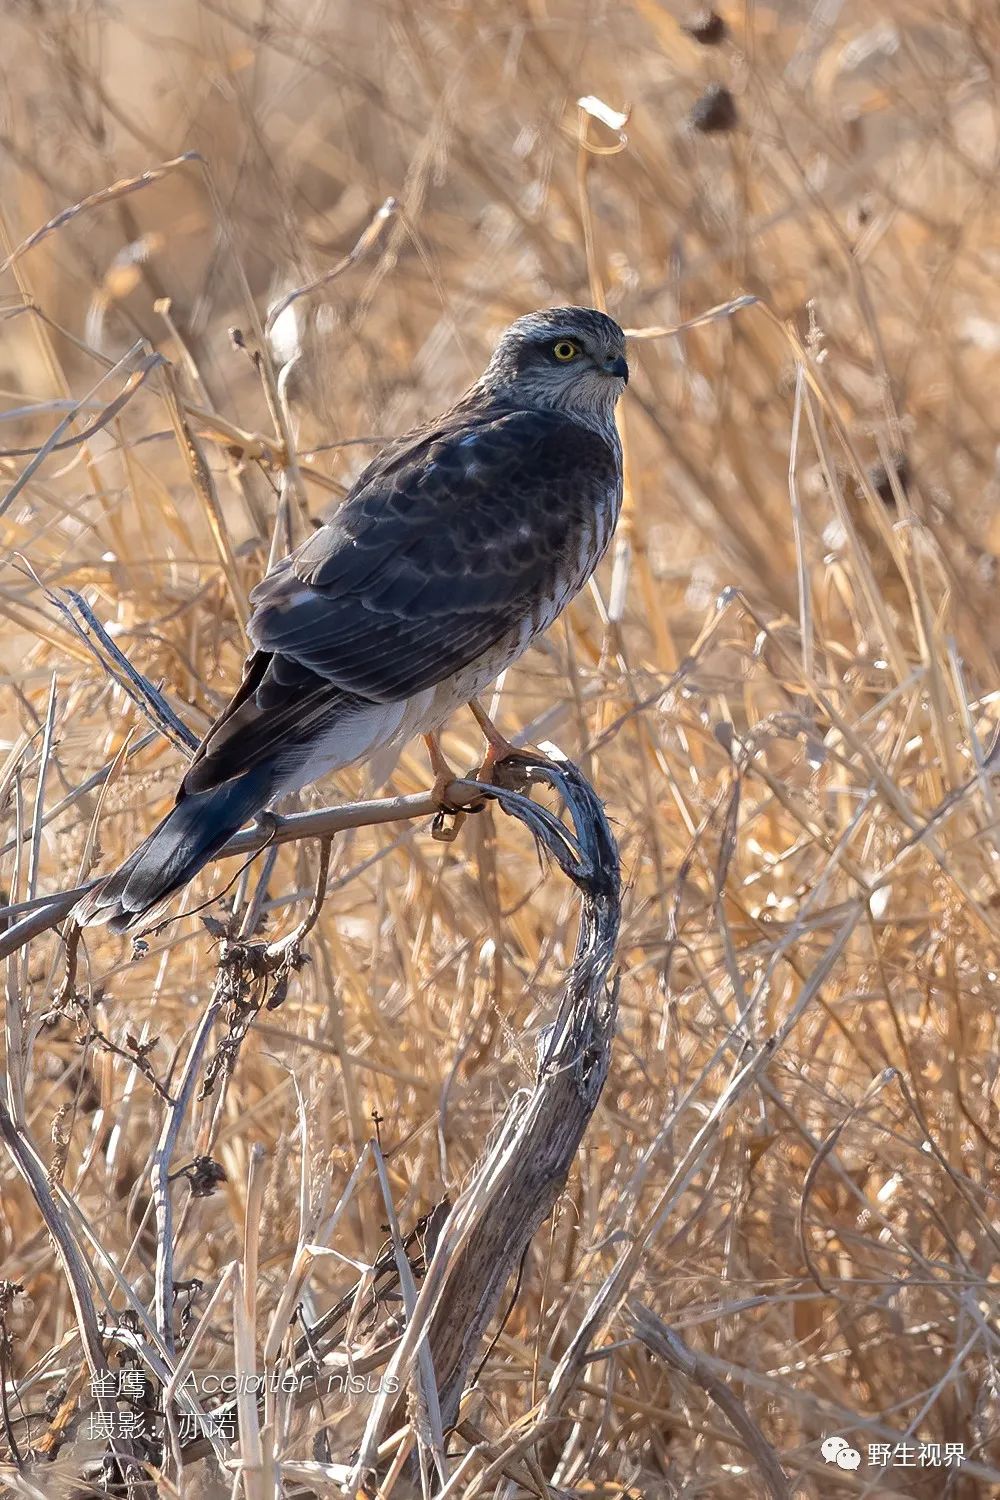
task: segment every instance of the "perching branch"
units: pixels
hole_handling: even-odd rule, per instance
[[[439,810],[439,802],[430,791],[406,796],[363,801],[270,819],[265,830],[252,826],[234,835],[217,855],[217,859],[249,856],[270,845],[287,843],[305,838],[323,838],[349,829],[434,816]],[[6,907],[0,907],[0,959],[7,957],[66,918],[76,904],[97,882],[93,880],[76,888]],[[456,780],[447,790],[448,800],[460,803],[498,795],[498,789],[468,780]]]
[[[461,1398],[480,1354],[484,1334],[535,1232],[551,1213],[599,1099],[607,1074],[617,1011],[617,987],[611,976],[620,921],[620,865],[616,846],[597,794],[575,766],[562,760],[530,763],[532,777],[545,781],[562,796],[574,829],[525,797],[493,787],[488,792],[506,812],[522,820],[582,893],[582,905],[576,953],[555,1018],[537,1040],[537,1075],[531,1092],[517,1094],[496,1139],[447,1219],[407,1328],[386,1372],[404,1386],[414,1379],[421,1349],[429,1346],[445,1431],[456,1422]],[[404,1404],[389,1394],[397,1387],[389,1380],[373,1404],[354,1474],[355,1486],[377,1469],[381,1439],[407,1420]]]

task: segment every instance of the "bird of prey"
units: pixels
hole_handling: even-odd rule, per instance
[[[471,701],[524,651],[586,583],[609,543],[622,501],[622,457],[614,410],[628,380],[623,330],[597,310],[565,306],[524,315],[503,333],[483,374],[447,413],[390,444],[362,472],[333,518],[267,574],[251,593],[250,654],[239,689],[207,733],[184,776],[171,811],[133,854],[82,899],[74,914],[78,923],[104,923],[119,932],[149,924],[150,914],[197,873],[247,820],[324,775],[424,734],[441,770],[434,732],[457,707]]]

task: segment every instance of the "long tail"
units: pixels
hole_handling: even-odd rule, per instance
[[[177,890],[188,882],[248,819],[263,808],[274,793],[273,767],[265,765],[202,793],[184,795],[138,849],[119,868],[103,880],[78,903],[72,916],[81,925],[108,925],[113,932],[123,932],[141,925],[152,911]]]

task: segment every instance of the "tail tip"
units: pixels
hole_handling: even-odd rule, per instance
[[[112,932],[123,933],[141,914],[130,912],[123,905],[119,895],[115,895],[109,888],[114,877],[109,878],[99,882],[78,901],[70,913],[70,920],[79,927],[92,927],[105,926]]]

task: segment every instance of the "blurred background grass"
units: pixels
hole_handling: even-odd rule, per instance
[[[494,706],[506,731],[554,740],[592,776],[615,822],[628,878],[619,1036],[607,1091],[558,1211],[529,1254],[518,1298],[468,1408],[495,1443],[531,1408],[627,1237],[647,1237],[635,1290],[737,1393],[805,1495],[983,1496],[997,1492],[997,818],[986,758],[996,722],[999,267],[996,185],[1000,19],[990,3],[752,4],[709,15],[678,2],[486,1],[9,6],[0,114],[3,255],[59,212],[83,205],[9,264],[0,291],[0,467],[16,494],[2,517],[4,887],[13,900],[78,883],[96,855],[107,865],[142,837],[174,791],[182,758],[143,718],[70,630],[40,585],[78,589],[118,644],[199,732],[239,680],[242,600],[267,563],[279,498],[274,417],[254,361],[255,315],[338,264],[394,198],[354,262],[280,319],[275,349],[303,475],[289,490],[289,533],[299,539],[353,479],[376,440],[442,408],[479,372],[499,328],[532,306],[600,300],[636,337],[622,421],[629,480],[625,519],[596,587],[508,677]],[[226,1087],[194,1109],[183,1152],[212,1154],[228,1181],[182,1207],[176,1274],[200,1279],[199,1316],[225,1264],[241,1253],[250,1147],[267,1147],[258,1303],[262,1328],[287,1280],[298,1228],[298,1174],[342,1188],[377,1115],[403,1230],[464,1182],[508,1099],[526,1083],[573,944],[575,900],[535,859],[522,830],[486,812],[443,848],[421,827],[364,830],[337,840],[329,900],[286,1004],[252,1032]],[[58,979],[59,940],[51,933],[8,967],[31,1135],[85,1215],[149,1299],[148,1163],[162,1112],[149,1082],[69,1018],[45,1022]],[[760,1495],[754,1462],[699,1384],[666,1371],[613,1320],[558,1429],[535,1448],[541,1471],[559,1494]],[[79,977],[107,1038],[152,1040],[156,1074],[165,1077],[211,992],[215,950],[198,916],[183,916],[135,962],[121,942],[91,937]],[[6,1370],[28,1380],[19,1444],[37,1441],[80,1365],[71,1300],[27,1189],[8,1172],[0,1212],[4,1273],[19,1284]],[[855,1442],[962,1442],[965,1469],[833,1469],[820,1458],[822,1436],[838,1430]],[[292,924],[308,899],[317,859],[308,844],[281,851],[262,900],[269,935]],[[132,387],[118,362],[137,340],[164,355],[212,474],[215,496],[194,483],[162,367]],[[278,1452],[349,1457],[365,1411],[348,1405],[297,1426]],[[384,1210],[372,1181],[338,1231],[340,1250],[369,1263],[382,1243]],[[322,1311],[350,1285],[336,1260],[320,1261],[303,1296],[307,1315]],[[725,1092],[740,1063],[795,1017],[760,1084]],[[456,765],[475,764],[479,741],[463,716],[446,739]],[[87,1444],[76,1434],[47,1472],[50,1487],[78,1472]],[[760,299],[681,334],[666,331],[744,293]],[[396,791],[428,784],[423,756],[411,751],[393,776]],[[190,151],[201,153],[125,193],[107,188]],[[629,115],[621,130],[578,108],[583,95]],[[69,413],[64,442],[23,479],[32,455]],[[228,1312],[212,1330],[213,1358],[232,1368]],[[228,866],[202,877],[183,911],[233,879]],[[102,802],[86,780],[122,753]],[[362,773],[338,778],[337,795],[364,789]],[[44,813],[41,839],[16,841]]]

